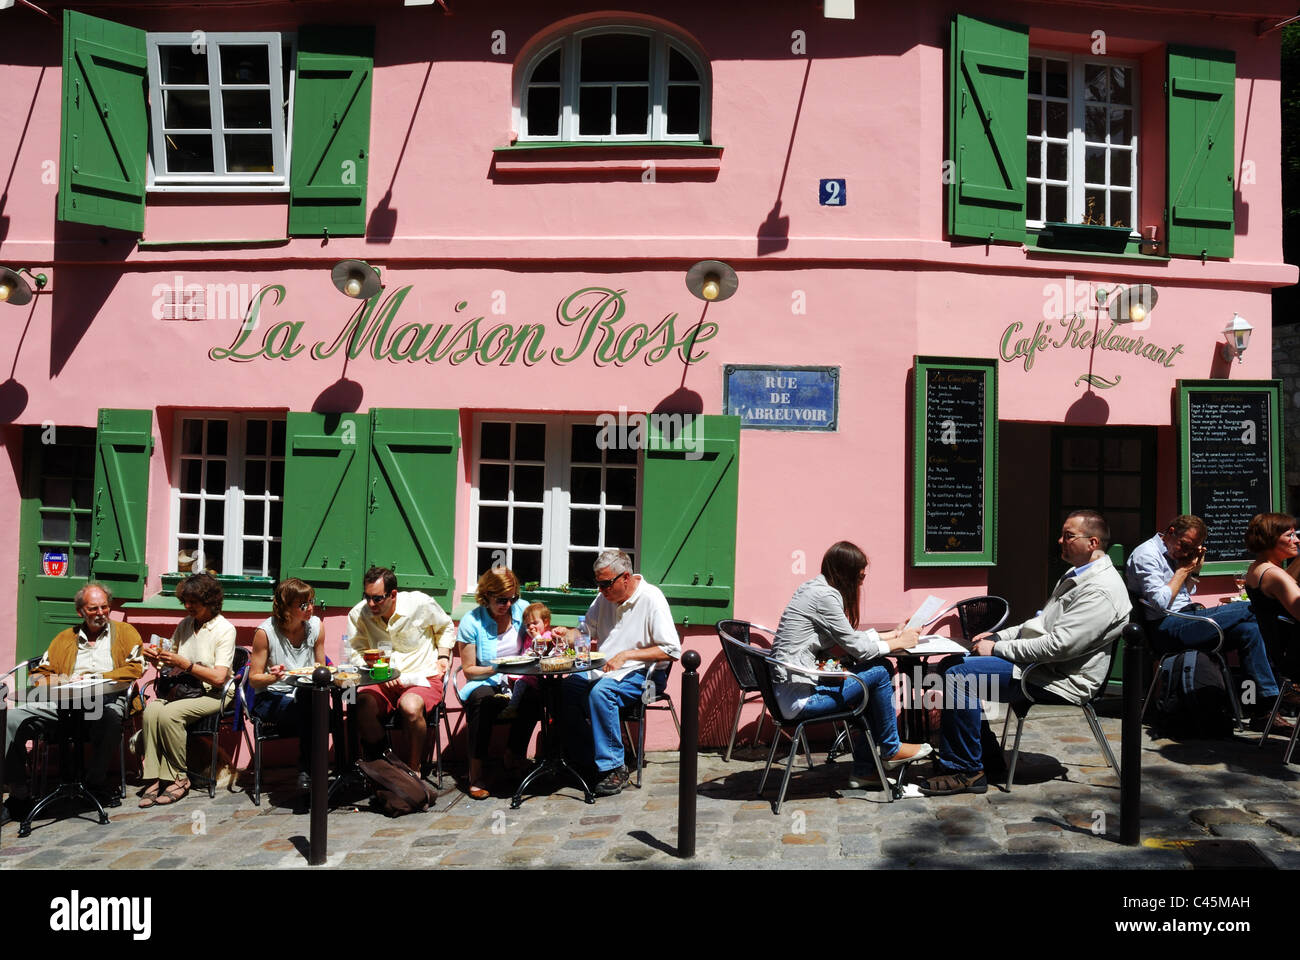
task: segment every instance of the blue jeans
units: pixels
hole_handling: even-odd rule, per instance
[[[1207,617],[1223,628],[1226,648],[1238,650],[1243,671],[1258,687],[1257,701],[1275,698],[1279,691],[1267,654],[1266,648],[1251,606],[1244,602],[1235,602],[1198,612],[1197,616]],[[1159,653],[1202,647],[1211,647],[1218,640],[1215,632],[1207,625],[1173,616],[1168,616],[1155,625],[1153,642]]]
[[[301,698],[292,693],[267,690],[255,692],[252,713],[263,721],[274,724],[277,734],[299,737],[298,769],[304,771],[309,768],[311,753],[313,727],[310,709],[312,694],[310,690],[304,690]]]
[[[593,765],[601,775],[626,764],[619,718],[619,710],[640,700],[646,673],[640,669],[619,681],[605,674],[592,681],[586,674],[573,674],[562,680],[562,720],[566,758],[573,762]],[[657,693],[661,693],[666,683],[667,671],[657,669],[651,675]],[[588,718],[590,722],[590,737],[587,733]]]
[[[943,692],[945,708],[942,712],[941,741],[935,767],[941,773],[970,774],[984,769],[982,736],[983,720],[981,698],[1006,704],[1020,691],[1020,681],[1013,678],[1014,663],[997,656],[969,656],[945,661]]]
[[[864,686],[867,692],[868,705],[864,715],[868,726],[878,745],[882,757],[887,759],[895,754],[900,747],[894,706],[892,673],[885,665],[873,665],[854,674],[861,683],[846,678],[842,686],[817,685],[814,692],[797,715],[796,719],[805,720],[855,707],[862,699]],[[873,761],[863,738],[853,738],[853,755],[855,763],[873,765]]]

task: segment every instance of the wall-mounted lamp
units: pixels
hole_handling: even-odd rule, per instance
[[[25,273],[32,278],[37,290],[42,290],[49,280],[45,274],[32,274],[28,268],[20,268],[16,270],[0,266],[0,302],[7,302],[14,305],[23,305],[31,301],[34,292],[21,275]]]
[[[1249,343],[1253,328],[1245,319],[1234,313],[1232,320],[1226,325],[1222,332],[1226,342],[1221,345],[1221,354],[1224,360],[1230,362],[1235,355],[1239,364]]]
[[[688,271],[685,280],[687,288],[696,297],[707,302],[725,300],[734,294],[738,287],[738,278],[733,268],[724,262],[713,260],[706,260],[695,263]]]
[[[1115,292],[1115,287],[1108,291],[1103,288],[1098,288],[1096,298],[1099,309],[1108,309],[1110,319],[1116,323],[1141,323],[1148,317],[1158,301],[1158,294],[1154,287],[1148,284],[1140,284]]]
[[[334,286],[348,297],[365,300],[377,293],[383,288],[378,269],[361,260],[344,260],[333,266],[331,275]]]

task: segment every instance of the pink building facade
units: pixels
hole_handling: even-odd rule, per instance
[[[949,601],[989,592],[1009,597],[1014,618],[1031,615],[1060,568],[1053,542],[1064,510],[1100,506],[1127,550],[1180,509],[1175,399],[1179,380],[1269,380],[1271,289],[1297,280],[1282,258],[1278,23],[1291,10],[1263,0],[1226,14],[1188,3],[907,5],[828,20],[818,6],[582,5],[338,3],[240,5],[238,13],[144,1],[50,6],[61,24],[21,7],[0,13],[7,45],[0,110],[0,265],[49,278],[27,303],[0,304],[0,433],[9,463],[0,480],[0,582],[16,584],[16,601],[0,610],[0,662],[35,655],[71,617],[71,593],[90,576],[109,582],[142,632],[168,633],[182,612],[169,591],[186,567],[229,577],[226,613],[247,643],[275,577],[300,575],[317,585],[333,649],[370,563],[394,566],[401,585],[431,592],[457,619],[470,608],[477,575],[504,561],[566,620],[589,602],[595,550],[623,546],[647,578],[664,586],[689,645],[703,656],[704,742],[725,742],[736,700],[712,623],[733,616],[770,625],[833,540],[857,541],[873,558],[862,604],[869,623],[898,623],[932,593]],[[917,563],[916,357],[984,360],[992,415],[978,556]],[[709,302],[687,289],[689,268],[706,259],[735,270],[735,295]],[[351,299],[331,281],[334,266],[351,259],[377,267],[383,290],[368,300]],[[1140,322],[1111,324],[1107,302],[1137,284],[1155,287],[1160,301]],[[1238,314],[1255,329],[1240,361],[1224,360],[1222,330]],[[675,746],[671,728],[654,726],[651,746]]]

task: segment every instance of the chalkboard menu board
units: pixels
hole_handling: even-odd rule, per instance
[[[1209,574],[1241,571],[1254,558],[1242,541],[1250,519],[1258,513],[1284,510],[1281,432],[1281,381],[1178,381],[1177,418],[1180,475],[1180,512],[1199,516],[1208,524],[1207,553],[1203,572]]]
[[[996,563],[997,449],[997,369],[995,360],[915,356],[913,374],[913,458],[912,562],[914,566],[990,566]]]

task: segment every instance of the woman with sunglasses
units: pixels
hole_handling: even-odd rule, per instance
[[[496,672],[494,662],[500,658],[520,653],[529,639],[521,621],[528,604],[519,597],[519,583],[514,573],[506,567],[494,567],[480,577],[476,590],[477,607],[463,618],[458,626],[457,645],[464,675],[470,682],[457,692],[466,714],[470,748],[469,795],[475,799],[485,799],[491,795],[483,774],[484,761],[489,757],[493,722],[511,703],[507,677]],[[515,701],[517,712],[511,723],[504,763],[507,770],[513,773],[521,769],[533,728],[540,716],[540,703],[535,687],[530,694],[526,689]]]
[[[930,743],[903,743],[899,741],[894,705],[892,672],[884,658],[887,653],[917,645],[920,631],[901,627],[880,634],[873,629],[858,631],[860,594],[869,560],[863,551],[850,541],[833,543],[822,559],[820,575],[800,585],[782,614],[773,640],[773,658],[816,671],[818,658],[837,646],[858,660],[852,670],[856,679],[846,679],[840,684],[818,683],[814,678],[776,667],[775,693],[786,717],[804,719],[844,710],[860,702],[865,690],[869,701],[864,718],[878,746],[885,770],[891,770],[932,753]],[[854,740],[851,789],[879,783],[874,761],[859,737]]]
[[[309,770],[312,739],[311,699],[310,695],[297,696],[298,688],[289,680],[288,671],[306,669],[325,662],[325,630],[315,611],[314,588],[298,577],[280,581],[274,592],[272,615],[255,630],[247,682],[253,688],[252,713],[262,721],[274,724],[277,733],[299,737],[297,788],[303,793],[310,789]]]
[[[1278,620],[1283,615],[1292,620],[1300,620],[1300,563],[1295,560],[1300,551],[1295,518],[1284,513],[1262,513],[1252,518],[1245,535],[1245,546],[1257,556],[1245,573],[1245,588],[1279,679],[1300,680],[1300,641],[1295,627]]]

